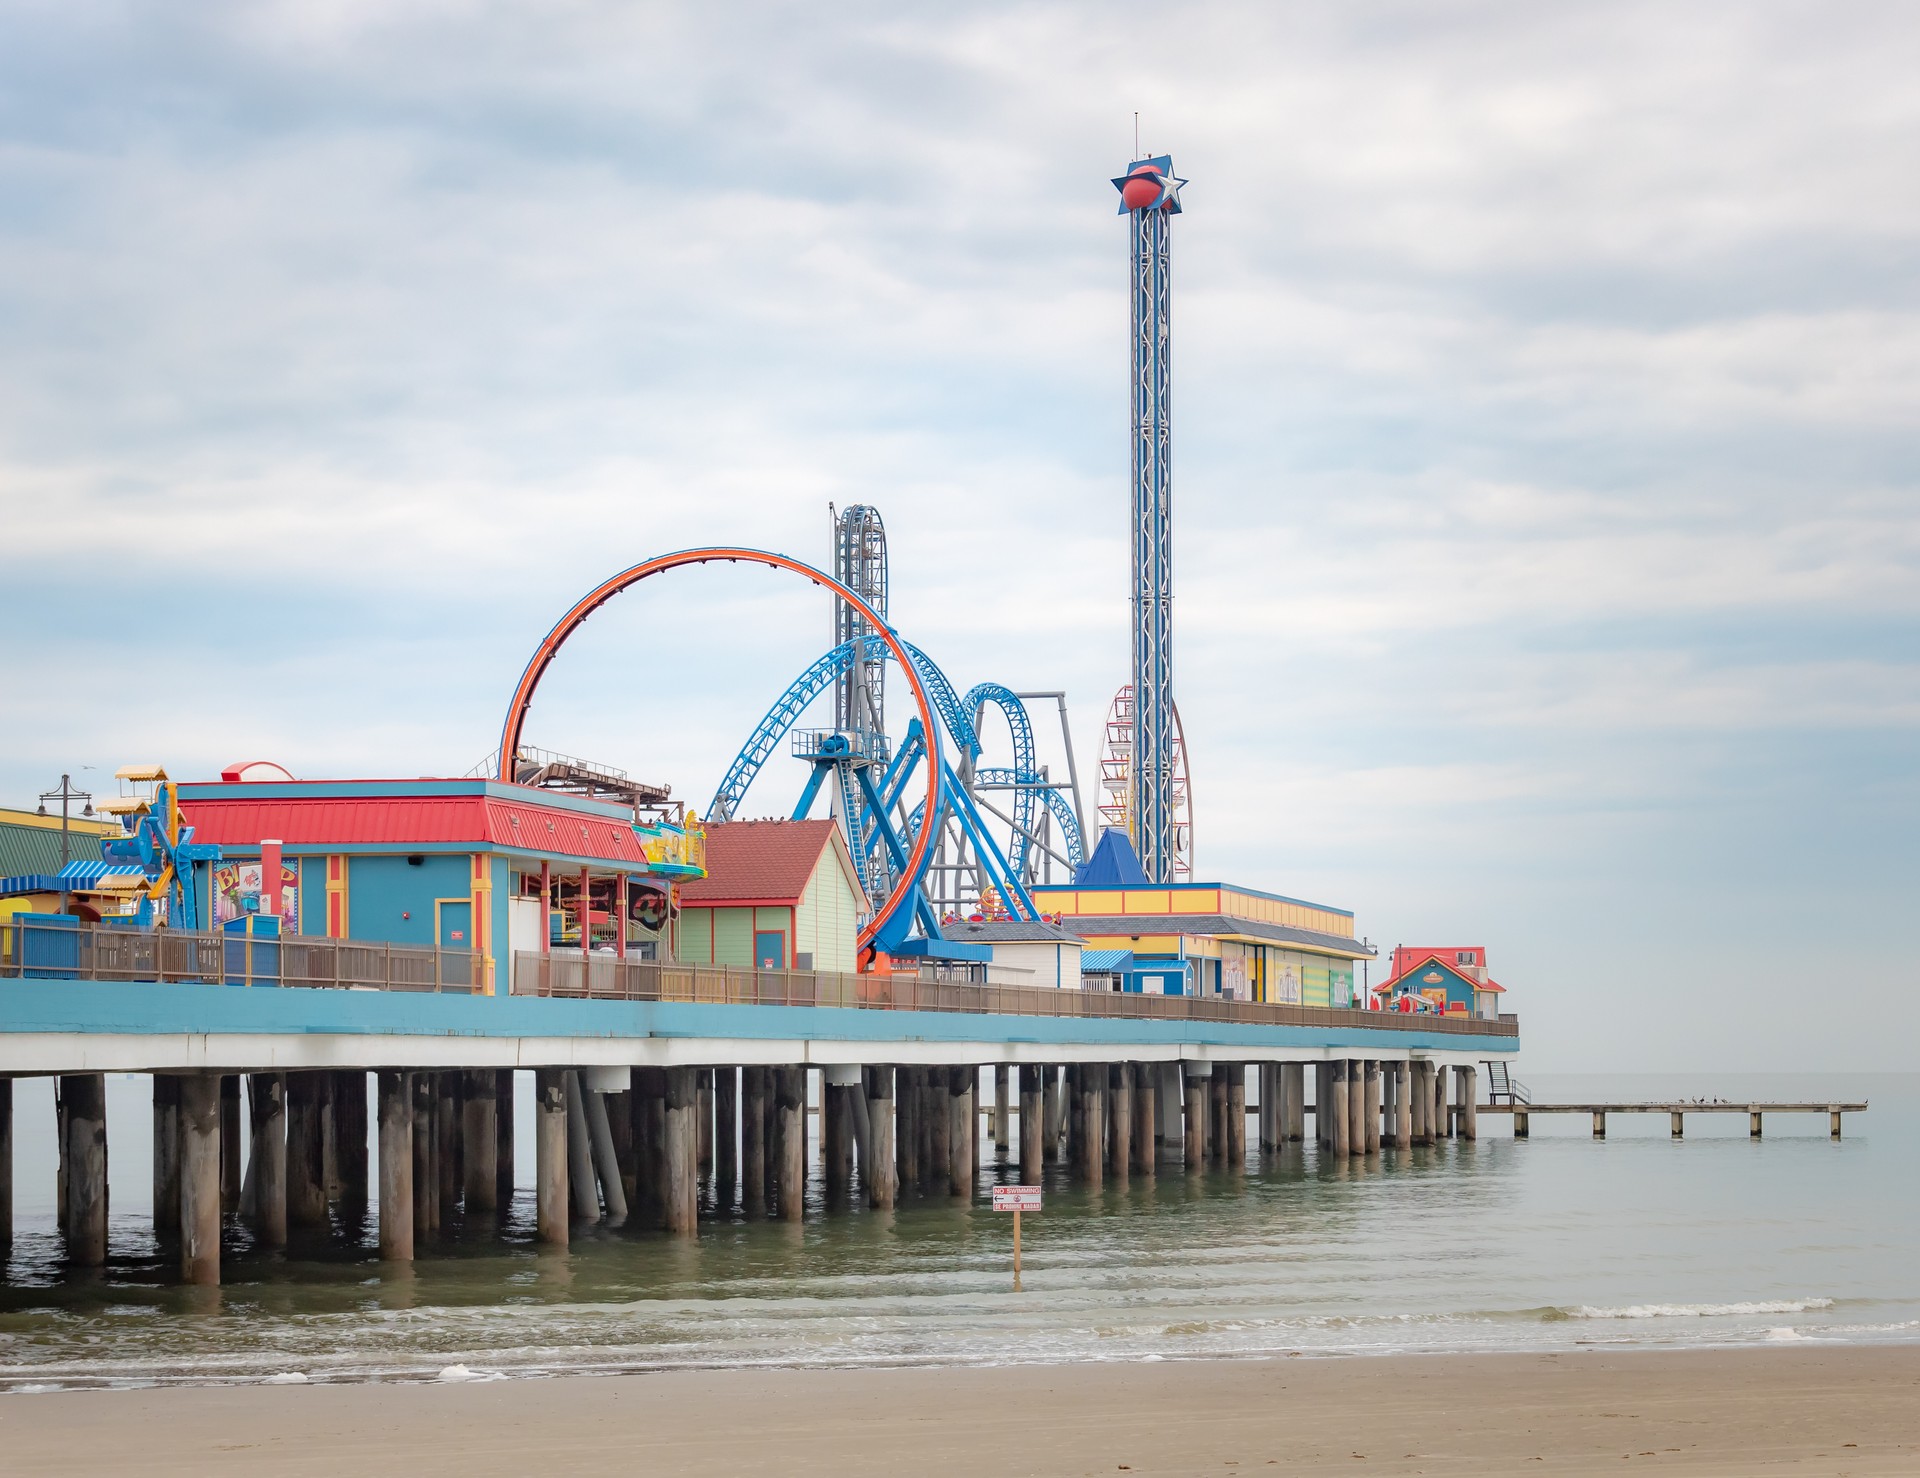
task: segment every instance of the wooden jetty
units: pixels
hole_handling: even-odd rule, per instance
[[[1762,1138],[1764,1117],[1775,1114],[1828,1114],[1830,1139],[1841,1140],[1844,1114],[1865,1112],[1868,1103],[1806,1102],[1754,1102],[1677,1100],[1669,1101],[1558,1103],[1509,1102],[1479,1105],[1480,1113],[1511,1114],[1514,1138],[1528,1138],[1530,1117],[1535,1114],[1591,1115],[1593,1138],[1605,1138],[1609,1114],[1665,1114],[1669,1116],[1671,1137],[1678,1140],[1684,1136],[1684,1119],[1691,1114],[1748,1114],[1750,1138]]]

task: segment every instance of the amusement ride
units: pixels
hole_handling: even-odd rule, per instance
[[[1063,694],[1020,693],[990,681],[960,692],[933,660],[890,626],[886,534],[878,509],[864,504],[833,512],[832,573],[772,552],[725,546],[657,556],[616,575],[580,600],[540,643],[517,685],[491,769],[503,781],[539,771],[520,741],[535,689],[566,638],[611,596],[665,571],[715,561],[756,564],[801,575],[833,596],[833,643],[776,698],[727,767],[705,811],[712,825],[739,819],[749,788],[784,741],[810,769],[791,814],[805,820],[824,797],[843,835],[871,909],[859,937],[863,966],[883,954],[964,961],[984,952],[942,932],[956,922],[983,917],[1040,923],[1031,892],[1058,864],[1071,877],[1091,852]],[[1169,234],[1184,184],[1165,155],[1135,161],[1114,181],[1131,240],[1131,682],[1119,690],[1108,716],[1101,768],[1101,822],[1127,836],[1146,882],[1175,882],[1192,876],[1191,791],[1184,740],[1172,694],[1172,510]],[[1054,699],[1065,743],[1067,777],[1058,782],[1038,760],[1028,698]],[[900,670],[914,709],[897,738],[890,730],[885,699],[890,667]],[[987,709],[996,710],[1010,737],[1011,763],[982,765]],[[825,728],[800,727],[800,720],[831,690],[833,722]]]

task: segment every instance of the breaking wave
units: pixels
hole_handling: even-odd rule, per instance
[[[1646,1304],[1615,1307],[1580,1306],[1564,1311],[1569,1318],[1600,1319],[1627,1319],[1732,1317],[1770,1314],[1788,1314],[1827,1310],[1834,1306],[1831,1297],[1725,1303],[1677,1304]]]

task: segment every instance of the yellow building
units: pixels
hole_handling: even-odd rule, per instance
[[[1374,957],[1374,948],[1356,939],[1352,912],[1222,883],[1040,886],[1031,890],[1037,906],[1087,941],[1089,950],[1130,950],[1135,960],[1126,988],[1152,993],[1209,995],[1235,999],[1327,1006],[1355,1005],[1354,962]]]

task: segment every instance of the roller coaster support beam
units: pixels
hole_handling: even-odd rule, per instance
[[[987,836],[985,826],[970,796],[949,767],[947,778],[950,807],[975,850],[976,856],[1014,915],[1025,922],[1038,922],[1039,912],[1024,884],[1000,855]]]
[[[826,774],[834,766],[824,763],[816,763],[792,814],[792,820],[805,820],[817,798]]]
[[[895,870],[903,868],[907,863],[908,851],[883,807],[870,775],[864,767],[854,771],[854,776],[875,819],[874,834],[886,851]],[[914,913],[926,936],[931,939],[940,937],[937,918],[923,893],[916,897]],[[898,948],[907,936],[908,930],[905,926],[889,931],[887,936],[876,940],[880,948],[891,951]]]

